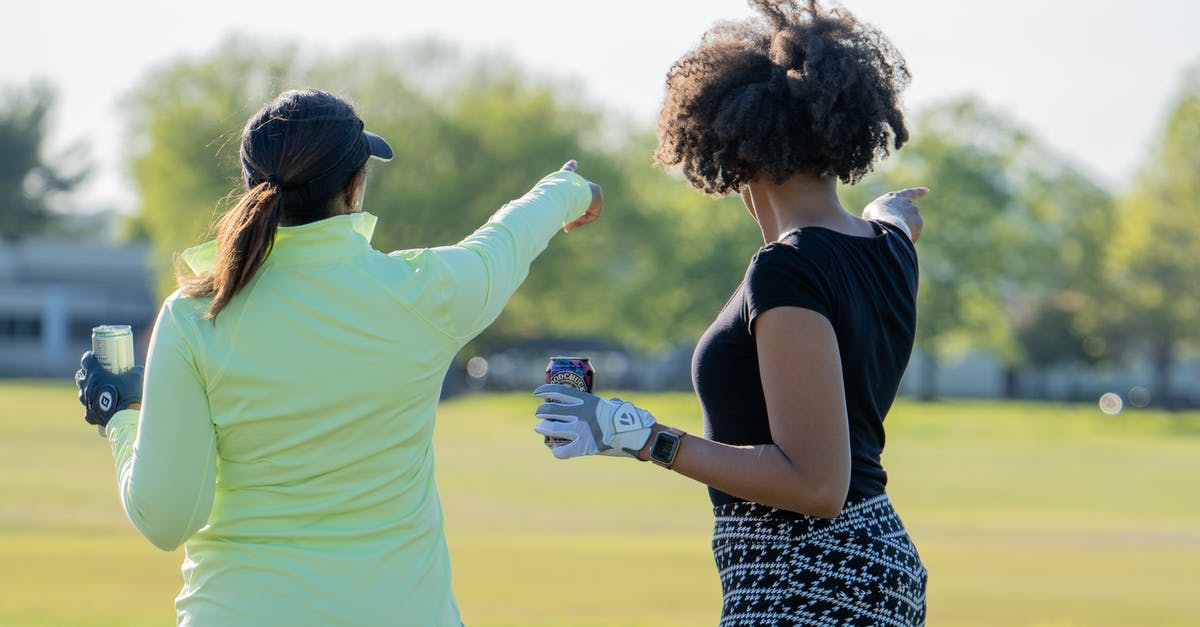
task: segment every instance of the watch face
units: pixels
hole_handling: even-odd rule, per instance
[[[672,434],[660,433],[655,440],[650,452],[651,458],[664,462],[668,462],[672,461],[679,442],[678,438]]]

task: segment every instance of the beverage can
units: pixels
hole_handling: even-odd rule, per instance
[[[591,393],[594,385],[594,370],[588,358],[576,357],[556,356],[551,358],[546,369],[546,383],[565,385]],[[550,436],[544,436],[545,446],[553,447],[570,441]]]
[[[103,367],[114,374],[120,374],[131,370],[135,364],[132,330],[130,325],[102,325],[92,328],[92,352]],[[105,436],[105,429],[103,425],[98,425],[98,431],[101,436]]]

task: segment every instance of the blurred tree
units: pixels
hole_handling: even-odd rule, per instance
[[[27,86],[0,88],[0,237],[11,240],[49,230],[57,216],[51,209],[55,196],[70,191],[88,175],[85,145],[77,144],[51,159],[44,157],[45,144],[50,122],[49,116],[55,102],[55,92],[47,83],[35,81]]]
[[[132,170],[142,195],[141,228],[153,237],[162,294],[174,290],[173,254],[203,239],[221,208],[216,201],[239,189],[237,152],[241,123],[256,109],[286,87],[317,86],[351,96],[369,128],[388,138],[396,153],[391,163],[370,165],[366,209],[380,216],[373,245],[388,250],[455,243],[510,199],[518,197],[542,176],[575,157],[581,173],[605,186],[605,214],[598,222],[555,240],[495,325],[478,341],[477,349],[516,336],[594,336],[619,340],[637,348],[656,349],[696,338],[732,290],[761,241],[736,199],[716,203],[690,191],[681,179],[651,166],[652,139],[578,101],[576,86],[532,79],[504,58],[465,58],[452,48],[430,41],[399,47],[364,47],[340,57],[302,58],[291,48],[263,49],[233,39],[211,57],[176,62],[148,76],[131,100],[135,151]]]
[[[1154,373],[1152,397],[1157,405],[1173,406],[1173,393],[1170,386],[1171,373],[1182,347],[1200,343],[1200,150],[1200,65],[1195,65],[1188,73],[1156,146],[1131,191],[1120,203],[1119,223],[1115,231],[1110,268],[1118,288],[1121,327],[1140,343],[1142,351],[1150,356]]]
[[[1005,173],[1012,156],[1030,139],[973,100],[962,100],[934,107],[918,117],[913,125],[912,140],[882,174],[884,185],[928,185],[933,192],[921,202],[927,225],[920,241],[921,274],[916,345],[924,367],[918,382],[918,396],[929,401],[937,396],[936,375],[939,362],[973,347],[985,347],[1001,353],[1013,350],[1012,328],[1003,312],[1002,286],[1013,279],[1019,253],[1019,235],[1009,222],[1018,202],[1019,193]]]
[[[762,244],[760,234],[737,197],[715,201],[690,190],[681,177],[652,166],[653,135],[615,120],[579,99],[577,85],[531,78],[504,57],[466,57],[454,48],[430,40],[397,47],[364,47],[337,57],[305,57],[288,45],[264,48],[235,38],[207,57],[179,60],[149,75],[131,98],[133,174],[143,197],[137,228],[151,236],[163,295],[174,289],[173,254],[201,240],[240,186],[237,152],[241,124],[251,113],[286,87],[316,86],[352,96],[369,128],[389,138],[397,154],[368,177],[367,209],[381,217],[373,244],[385,250],[447,244],[460,240],[501,205],[571,157],[580,160],[580,173],[604,185],[607,206],[602,220],[553,242],[497,323],[476,342],[478,352],[516,337],[589,336],[616,340],[652,351],[696,340],[740,280],[750,258]],[[1014,123],[971,100],[938,106],[916,119],[912,141],[886,170],[842,194],[845,206],[854,210],[889,188],[928,184],[934,193],[921,203],[930,226],[921,241],[922,279],[918,348],[928,359],[920,395],[934,398],[937,362],[970,349],[988,349],[1011,367],[1096,359],[1104,350],[1102,304],[1105,241],[1112,231],[1112,202],[1084,175],[1050,153]]]
[[[606,212],[611,210],[602,247],[593,256],[608,287],[601,291],[588,293],[589,272],[586,251],[574,264],[585,269],[580,298],[592,308],[599,297],[610,300],[599,326],[610,335],[644,348],[657,350],[696,341],[720,310],[743,277],[749,261],[763,244],[761,233],[737,196],[715,199],[691,189],[683,177],[653,165],[652,157],[655,139],[651,133],[631,133],[618,157],[618,169],[611,178],[615,194],[606,203]]]
[[[1021,179],[1021,200],[1031,236],[1019,260],[1025,267],[1018,275],[1024,278],[1008,299],[1008,309],[1016,335],[1017,350],[1014,360],[1007,362],[1006,392],[1010,397],[1036,390],[1018,390],[1017,369],[1030,369],[1036,373],[1055,366],[1070,364],[1094,365],[1114,357],[1108,338],[1109,329],[1100,313],[1110,297],[1110,283],[1104,270],[1115,217],[1115,208],[1112,196],[1087,176],[1063,160],[1038,147],[1027,160],[1014,164],[1013,170]]]
[[[937,396],[936,374],[940,362],[972,350],[983,350],[996,356],[1008,369],[1009,393],[1016,393],[1016,368],[1025,365],[1044,367],[1096,352],[1095,325],[1088,326],[1082,309],[1102,283],[1098,263],[1111,227],[1111,202],[1106,193],[1082,173],[1051,152],[1015,122],[973,100],[967,98],[933,107],[916,118],[912,140],[886,169],[843,196],[855,207],[889,188],[928,185],[933,192],[920,202],[927,225],[920,242],[921,282],[918,309],[919,397],[929,400]],[[1046,345],[1048,334],[1058,341]]]
[[[580,173],[604,185],[605,213],[600,221],[553,241],[497,322],[474,345],[480,351],[513,337],[586,336],[614,339],[642,350],[657,350],[696,339],[740,279],[749,258],[762,243],[756,229],[737,199],[715,202],[689,190],[683,179],[652,166],[654,136],[605,115],[594,106],[577,100],[578,86],[531,78],[503,56],[464,58],[457,50],[435,42],[420,42],[398,49],[364,48],[321,69],[318,82],[351,93],[369,125],[391,139],[397,154],[391,163],[379,165],[368,196],[370,210],[382,216],[374,244],[384,249],[450,244],[462,238],[505,202],[522,194],[534,182],[572,157],[580,161]]]

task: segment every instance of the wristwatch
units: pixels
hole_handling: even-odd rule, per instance
[[[668,427],[658,433],[650,449],[650,460],[656,464],[668,469],[672,467],[680,446],[681,438],[687,434],[683,431],[672,427]]]

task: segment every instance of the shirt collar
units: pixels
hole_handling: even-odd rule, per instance
[[[307,259],[321,258],[324,252],[344,251],[347,244],[362,243],[369,244],[378,219],[375,215],[365,212],[338,215],[299,226],[277,228],[275,240],[267,261],[275,261],[297,256]],[[186,249],[180,256],[193,273],[198,275],[210,271],[216,266],[217,244],[215,240]]]

